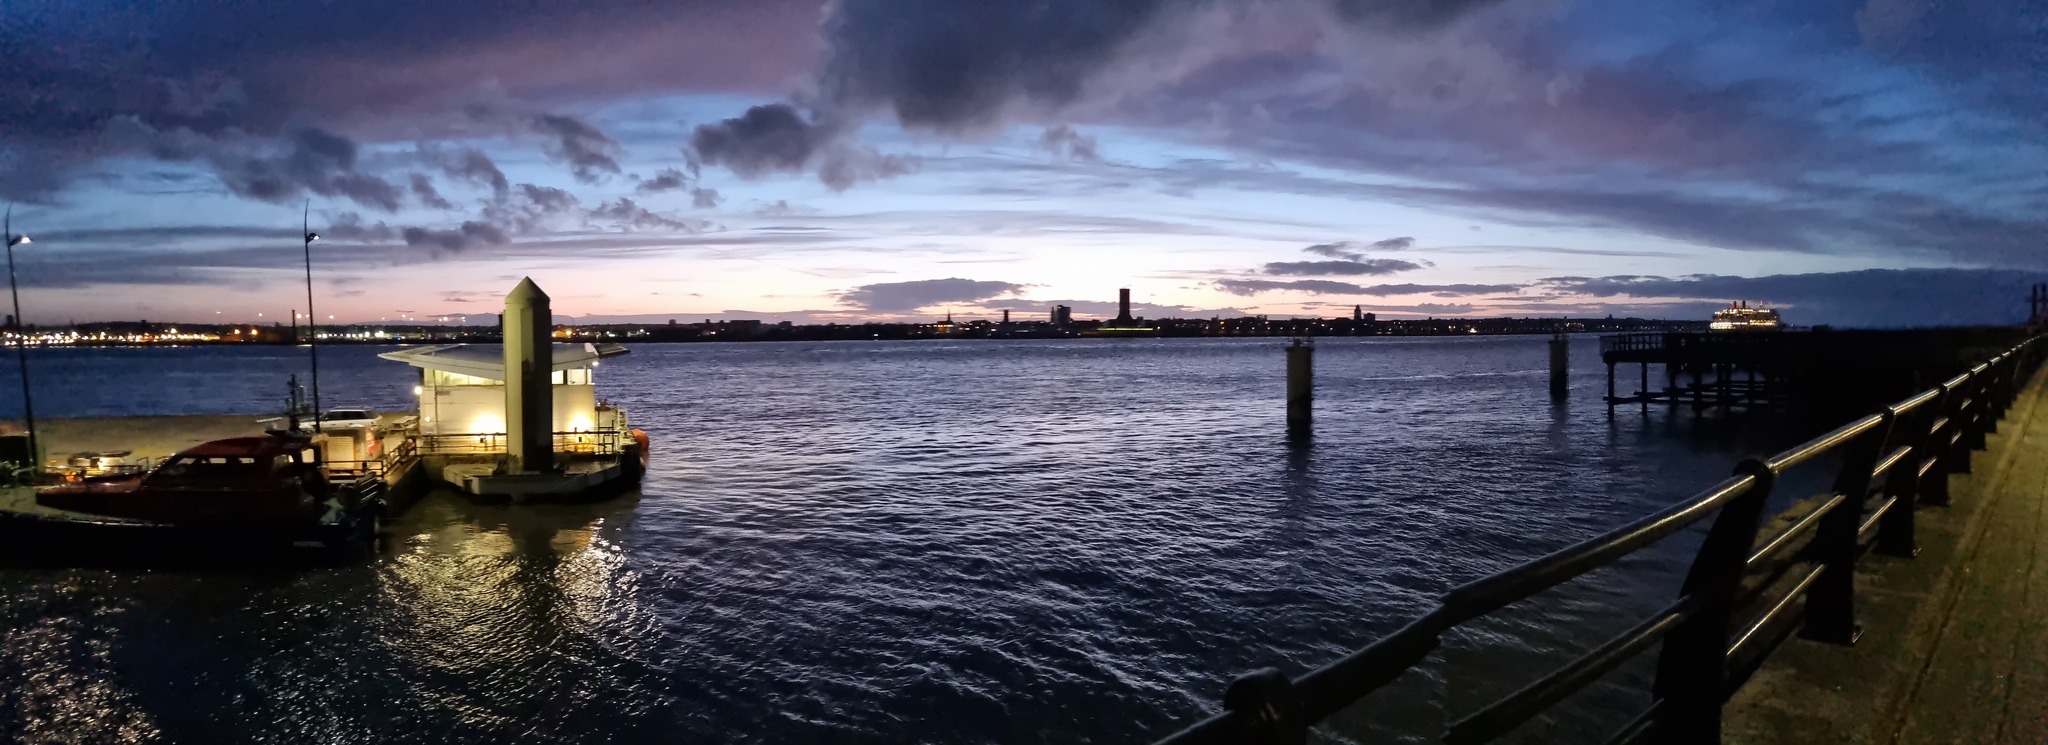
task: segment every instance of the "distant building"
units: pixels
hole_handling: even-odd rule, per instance
[[[1113,323],[1118,326],[1129,326],[1135,323],[1130,311],[1130,290],[1126,288],[1119,288],[1119,314]]]
[[[1053,326],[1060,328],[1064,328],[1072,324],[1072,312],[1070,306],[1060,305],[1054,305],[1050,314],[1050,320]]]
[[[1362,309],[1362,305],[1354,305],[1354,312],[1353,321],[1363,321],[1364,317]]]
[[[1361,320],[1368,323],[1372,323],[1376,322],[1376,313],[1366,312],[1368,313],[1364,313]]]

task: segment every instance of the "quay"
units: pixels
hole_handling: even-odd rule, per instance
[[[1162,745],[1205,743],[1299,745],[1314,727],[1354,740],[1371,740],[1370,722],[1330,720],[1436,657],[1447,634],[1493,619],[1503,610],[1683,533],[1699,540],[1691,564],[1668,605],[1550,670],[1486,669],[1483,681],[1439,679],[1446,690],[1514,690],[1479,706],[1442,711],[1444,744],[1465,745],[1503,740],[1709,745],[1721,743],[2048,743],[2048,425],[2048,336],[2020,339],[1950,376],[1786,451],[1740,461],[1729,478],[1662,510],[1548,555],[1451,589],[1423,616],[1321,667],[1296,674],[1272,668],[1249,671],[1227,685],[1218,712],[1158,741]],[[1559,723],[1576,695],[1612,684],[1616,672],[1639,660],[1655,662],[1644,705],[1609,734],[1580,731]],[[1947,345],[1992,337],[1987,330],[1922,340]],[[1823,484],[1819,494],[1775,494],[1805,483]],[[1765,516],[1787,496],[1794,500],[1783,513]]]

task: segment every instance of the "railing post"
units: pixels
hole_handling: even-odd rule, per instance
[[[1971,472],[1970,454],[1967,436],[1967,421],[1971,407],[1967,402],[1971,396],[1974,379],[1974,375],[1949,390],[1949,404],[1947,408],[1947,429],[1937,445],[1942,456],[1942,469],[1951,474]]]
[[[1936,506],[1949,506],[1951,502],[1948,486],[1949,447],[1946,441],[1948,431],[1953,425],[1952,403],[1957,393],[1943,383],[1939,388],[1940,392],[1933,404],[1927,425],[1921,428],[1924,438],[1914,457],[1916,472],[1921,462],[1931,458],[1933,464],[1919,482],[1917,490],[1921,503]],[[1937,422],[1946,422],[1937,427]]]
[[[1897,414],[1893,409],[1892,432],[1906,435],[1895,439],[1904,440],[1901,444],[1911,449],[1884,474],[1884,493],[1892,506],[1880,520],[1875,551],[1880,554],[1897,557],[1910,558],[1917,556],[1916,515],[1918,496],[1918,467],[1925,456],[1924,445],[1931,418],[1925,412],[1938,412],[1934,405],[1938,400],[1921,404],[1919,416],[1908,417],[1902,425]]]
[[[1681,596],[1696,596],[1702,604],[1698,612],[1665,637],[1652,694],[1661,706],[1652,742],[1697,745],[1719,745],[1721,738],[1721,709],[1727,695],[1727,647],[1731,634],[1733,605],[1775,476],[1765,461],[1753,458],[1738,464],[1735,473],[1756,478],[1749,490],[1722,507],[1697,554],[1681,590]]]
[[[1256,723],[1256,730],[1246,745],[1303,745],[1309,722],[1305,721],[1301,701],[1290,680],[1284,673],[1272,668],[1263,668],[1242,675],[1230,684],[1224,698],[1224,708],[1229,711],[1242,712]]]
[[[1856,440],[1846,450],[1833,490],[1845,498],[1820,519],[1814,539],[1807,549],[1823,570],[1807,593],[1807,607],[1801,638],[1833,644],[1853,645],[1862,633],[1855,617],[1854,570],[1859,551],[1858,536],[1862,513],[1869,499],[1873,470],[1889,444],[1896,416],[1886,407],[1879,425]]]
[[[1962,430],[1962,439],[1970,445],[1970,450],[1981,450],[1988,447],[1990,442],[1985,442],[1985,430],[1991,426],[1991,397],[1993,397],[1993,378],[1995,374],[1988,363],[1982,370],[1976,370],[1976,375],[1970,375],[1970,384],[1977,391],[1970,396],[1970,413],[1966,430]],[[1964,450],[1964,459],[1971,455],[1968,450]]]

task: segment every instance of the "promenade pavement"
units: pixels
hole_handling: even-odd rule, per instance
[[[2048,743],[2048,397],[2046,369],[2024,389],[1982,451],[1974,454],[1974,473],[1951,476],[1952,506],[1919,508],[1916,518],[1921,553],[1912,559],[1868,555],[1860,564],[1857,581],[1862,638],[1851,648],[1792,638],[1727,705],[1723,742],[1761,745],[1827,743],[1883,745]]]

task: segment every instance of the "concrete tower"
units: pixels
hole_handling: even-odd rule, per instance
[[[553,466],[552,426],[552,356],[550,298],[529,278],[525,278],[507,295],[503,324],[507,461],[506,473],[531,473],[551,470]]]
[[[1120,324],[1127,325],[1135,322],[1130,310],[1130,290],[1127,288],[1120,288],[1119,314],[1115,321]]]

